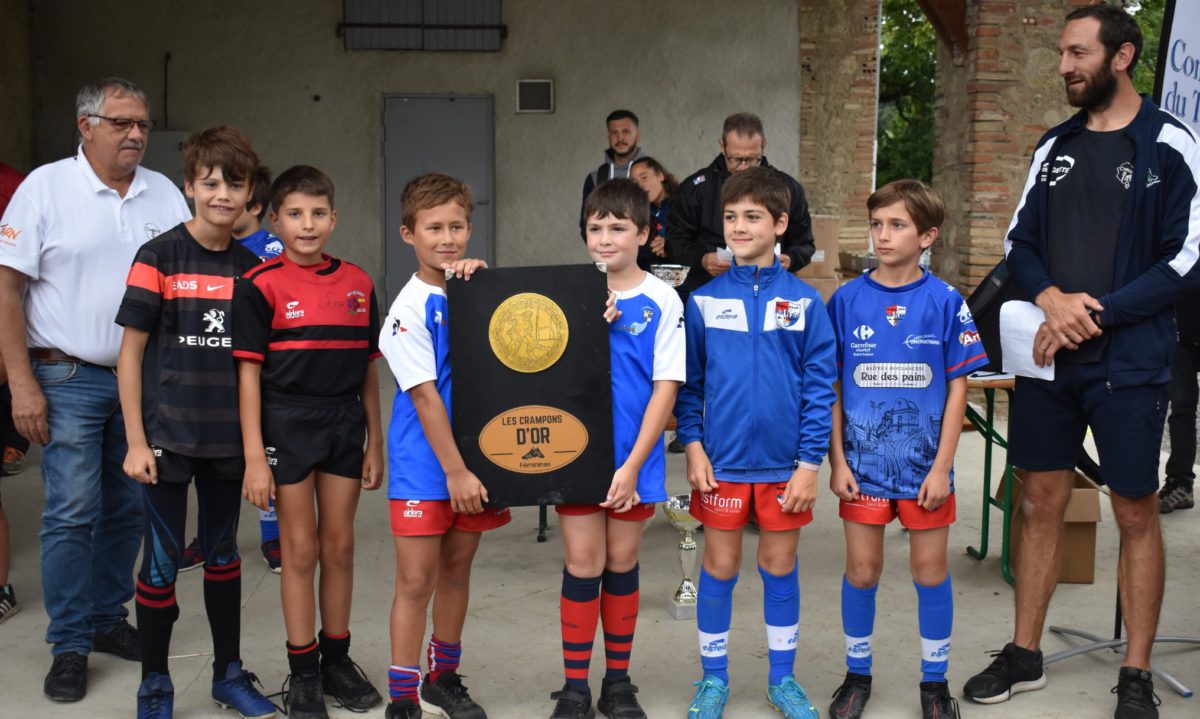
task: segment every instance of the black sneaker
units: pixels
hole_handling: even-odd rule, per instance
[[[487,715],[481,706],[472,700],[467,689],[462,682],[462,676],[452,671],[441,671],[433,682],[427,674],[419,690],[420,708],[428,713],[450,719],[486,719]]]
[[[356,711],[364,711],[376,706],[382,702],[382,697],[369,680],[361,668],[347,656],[329,662],[322,658],[320,671],[324,693],[334,699],[344,707]]]
[[[871,695],[872,676],[847,671],[843,683],[835,692],[828,712],[831,719],[857,719],[862,716],[863,711]]]
[[[1008,700],[1013,694],[1041,689],[1047,684],[1042,665],[1042,652],[1022,649],[1010,642],[1001,651],[992,653],[994,660],[984,671],[968,680],[964,686],[963,695],[975,703],[990,704],[998,703]]]
[[[19,612],[20,606],[16,600],[14,591],[11,584],[0,586],[0,625]]]
[[[87,672],[88,656],[72,652],[67,652],[54,657],[53,662],[44,682],[44,692],[50,699],[61,702],[74,702],[83,699],[87,691]]]
[[[676,435],[672,437],[671,441],[668,444],[667,449],[668,453],[681,454],[686,451]]]
[[[1170,513],[1177,509],[1189,509],[1194,507],[1194,496],[1192,487],[1185,485],[1182,480],[1168,476],[1159,492],[1159,514],[1165,514]]]
[[[311,671],[300,674],[291,674],[285,679],[283,692],[284,696],[284,713],[291,719],[329,719],[325,704],[321,673],[317,671]]]
[[[1118,696],[1118,702],[1113,719],[1156,719],[1159,715],[1157,707],[1161,702],[1154,691],[1151,672],[1133,667],[1123,667],[1119,670],[1118,683],[1111,691]]]
[[[550,698],[556,701],[555,709],[549,719],[594,719],[595,711],[591,704],[590,692],[584,693],[567,682],[562,690],[552,693]]]
[[[421,707],[411,699],[406,698],[404,699],[391,701],[386,708],[385,713],[385,719],[421,719],[423,715]]]
[[[920,699],[923,719],[960,719],[958,703],[950,694],[947,681],[940,682],[920,682]]]
[[[107,631],[96,631],[93,636],[93,651],[113,654],[123,659],[141,662],[141,651],[137,629],[124,620],[122,621]]]
[[[602,714],[610,719],[647,719],[647,715],[638,702],[636,695],[638,688],[632,684],[628,675],[613,679],[604,678],[597,707]]]

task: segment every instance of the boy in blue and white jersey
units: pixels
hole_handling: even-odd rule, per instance
[[[817,472],[827,450],[836,366],[833,332],[818,291],[784,270],[775,254],[775,244],[788,228],[791,193],[784,175],[760,166],[732,174],[721,189],[725,240],[735,259],[731,268],[691,294],[686,308],[687,376],[676,406],[679,440],[684,444],[691,495],[691,513],[705,525],[704,559],[698,589],[697,622],[703,675],[689,709],[688,719],[720,719],[728,696],[728,649],[733,593],[741,566],[743,529],[752,519],[758,526],[757,566],[764,586],[763,612],[769,656],[768,701],[788,719],[816,719],[817,713],[793,674],[799,635],[800,598],[797,559],[800,528],[811,521],[817,494]]]
[[[918,597],[918,619],[922,647],[920,697],[924,717],[957,717],[957,706],[945,683],[954,606],[946,556],[948,530],[955,517],[952,464],[966,408],[966,375],[988,362],[968,306],[958,292],[919,266],[920,253],[934,243],[945,214],[941,196],[918,180],[900,180],[882,187],[869,197],[870,231],[880,266],[842,287],[832,296],[828,310],[838,339],[839,399],[834,409],[830,454],[832,491],[839,496],[847,543],[847,557],[842,589],[842,609],[848,672],[829,709],[832,717],[860,717],[871,692],[871,648],[877,584],[882,570],[884,527],[897,516],[909,533],[911,570]]]
[[[605,264],[611,297],[608,311],[615,463],[616,468],[605,502],[589,505],[557,505],[566,557],[561,586],[560,609],[565,685],[551,696],[557,702],[550,719],[590,719],[595,715],[587,676],[598,623],[603,627],[606,669],[597,706],[605,716],[623,719],[645,719],[628,672],[639,607],[639,549],[645,521],[653,517],[654,503],[666,500],[663,430],[685,376],[683,306],[674,289],[637,266],[638,250],[647,243],[650,227],[649,198],[632,180],[616,179],[601,183],[584,200],[585,238],[591,259]]]
[[[471,229],[472,198],[465,182],[434,172],[411,180],[403,190],[401,238],[414,249],[419,268],[397,297],[380,329],[379,345],[398,383],[387,440],[389,468],[388,494],[396,560],[395,594],[391,614],[391,664],[388,671],[390,703],[386,710],[386,719],[419,719],[423,711],[452,719],[486,719],[486,712],[471,698],[457,671],[462,653],[461,637],[468,607],[471,566],[483,532],[509,523],[510,510],[488,506],[486,489],[464,463],[450,425],[451,377],[445,271],[467,278],[487,263],[463,258]],[[427,648],[429,671],[422,682],[420,657],[430,603],[434,627]]]

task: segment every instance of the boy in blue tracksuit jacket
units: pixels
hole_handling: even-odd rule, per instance
[[[834,333],[821,299],[814,289],[784,270],[774,254],[775,241],[787,228],[790,192],[786,182],[768,168],[750,168],[732,175],[722,189],[724,235],[735,260],[731,269],[691,294],[685,312],[687,344],[687,381],[679,393],[676,409],[679,439],[685,446],[688,480],[692,487],[691,513],[706,526],[706,541],[699,585],[698,624],[703,676],[687,716],[693,719],[720,719],[728,694],[727,645],[732,609],[732,594],[741,564],[742,527],[753,518],[761,530],[757,560],[764,587],[764,611],[770,662],[768,701],[788,719],[817,717],[805,693],[792,676],[800,621],[796,555],[800,528],[812,520],[817,471],[828,447],[836,370]]]

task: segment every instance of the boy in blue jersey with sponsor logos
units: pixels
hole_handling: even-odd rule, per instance
[[[283,252],[283,245],[280,239],[261,227],[261,222],[266,213],[270,200],[271,174],[270,169],[260,164],[250,181],[250,193],[242,215],[233,223],[232,237],[264,262],[277,256]],[[281,570],[279,530],[272,500],[267,510],[259,509],[261,542],[260,550],[264,561],[272,572],[278,574]],[[205,559],[200,539],[196,536],[183,553],[179,571],[184,572],[201,566]]]
[[[949,694],[946,678],[953,614],[953,599],[946,554],[949,527],[955,518],[952,466],[966,408],[966,375],[988,362],[969,309],[958,291],[919,266],[920,253],[934,243],[945,214],[942,198],[919,180],[898,180],[877,190],[868,200],[871,233],[879,267],[840,288],[830,300],[829,312],[838,340],[839,383],[830,448],[831,489],[839,497],[847,544],[846,570],[842,585],[842,613],[848,672],[829,709],[832,717],[860,717],[871,692],[871,651],[877,584],[882,570],[885,526],[897,517],[909,531],[910,565],[917,594],[921,652],[920,700],[925,718],[958,717],[957,703]]]
[[[816,290],[784,270],[774,253],[775,242],[787,229],[790,192],[786,179],[770,168],[750,168],[727,179],[721,191],[725,239],[735,258],[731,269],[692,293],[686,306],[687,376],[676,406],[679,439],[685,446],[688,482],[692,486],[691,513],[705,525],[705,549],[699,584],[697,619],[703,676],[689,708],[688,719],[720,719],[729,694],[727,648],[732,610],[732,595],[741,565],[743,527],[753,518],[761,529],[756,561],[764,587],[764,613],[770,666],[767,701],[789,719],[815,719],[818,715],[792,674],[799,634],[800,599],[796,555],[801,527],[811,522],[818,470],[828,446],[835,366],[835,339],[825,308]]]
[[[685,375],[683,307],[674,289],[637,266],[639,248],[648,241],[650,222],[648,195],[630,179],[616,179],[601,183],[585,200],[585,234],[589,254],[596,262],[605,264],[610,292],[610,353],[616,470],[605,501],[595,505],[557,505],[566,556],[561,588],[560,611],[565,680],[563,689],[551,695],[557,702],[550,719],[590,719],[595,716],[588,681],[589,666],[598,623],[603,625],[606,667],[597,707],[611,719],[645,719],[628,672],[640,597],[638,554],[645,521],[653,517],[655,502],[665,501],[665,459],[662,433]]]
[[[465,182],[435,172],[410,180],[402,193],[402,240],[413,247],[419,268],[398,295],[380,329],[379,345],[398,383],[388,435],[390,516],[396,556],[395,594],[391,614],[391,664],[388,671],[390,702],[385,713],[388,719],[418,719],[423,711],[451,719],[486,719],[486,712],[471,698],[457,671],[462,653],[461,639],[468,606],[471,566],[483,532],[511,522],[509,509],[487,506],[487,490],[463,462],[450,426],[450,379],[446,270],[467,279],[486,262],[463,258],[471,229],[472,197]],[[422,682],[419,658],[431,599],[434,627],[427,649],[429,672]]]

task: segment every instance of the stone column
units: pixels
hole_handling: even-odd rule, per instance
[[[1023,188],[1032,153],[1041,134],[1074,112],[1066,103],[1062,82],[1057,73],[1057,44],[1065,15],[1074,7],[1089,3],[1085,0],[977,0],[967,4],[968,51],[956,55],[939,42],[933,184],[946,198],[947,220],[934,252],[934,271],[968,295],[1003,255],[1003,238]]]
[[[868,244],[866,200],[874,188],[874,170],[878,85],[878,57],[880,0],[801,0],[799,13],[801,93],[799,180],[804,185],[813,214],[831,214],[841,218],[840,244],[842,250],[862,252]]]

